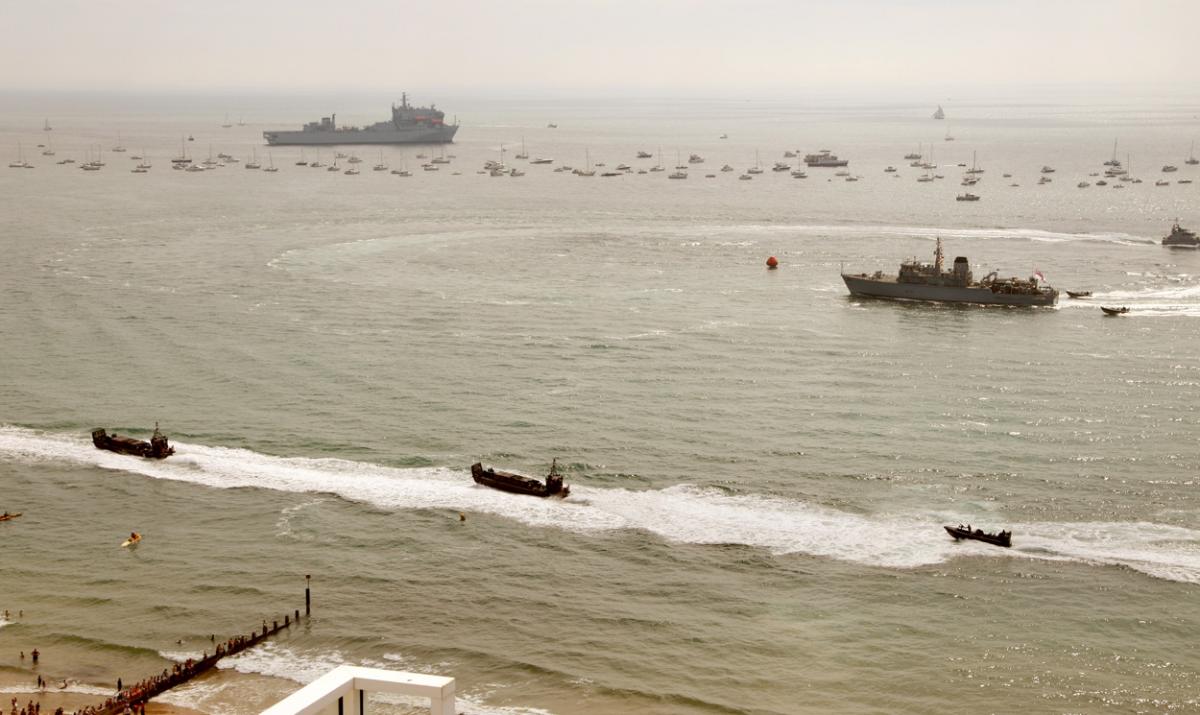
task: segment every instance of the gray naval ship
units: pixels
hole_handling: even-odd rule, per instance
[[[959,303],[990,304],[1012,306],[1053,306],[1057,301],[1060,292],[1049,286],[1042,286],[1036,276],[1026,280],[1017,278],[999,279],[995,271],[989,274],[981,281],[975,282],[966,257],[956,257],[952,270],[943,270],[942,239],[938,238],[934,264],[922,263],[914,259],[901,264],[898,275],[884,275],[880,270],[871,275],[842,273],[842,277],[852,295],[883,298]]]
[[[367,144],[371,145],[425,143],[451,143],[458,129],[457,123],[449,125],[444,122],[444,113],[433,106],[425,107],[410,106],[404,93],[400,106],[392,105],[392,119],[361,128],[352,126],[340,127],[336,125],[336,114],[308,123],[300,130],[264,130],[263,135],[269,145],[338,145]]]

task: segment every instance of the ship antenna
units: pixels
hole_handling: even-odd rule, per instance
[[[936,271],[940,274],[943,268],[943,257],[942,242],[940,236],[936,240],[935,263]]]

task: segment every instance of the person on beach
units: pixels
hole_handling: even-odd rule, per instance
[[[35,647],[31,653],[32,663],[37,665],[39,657],[39,652]]]

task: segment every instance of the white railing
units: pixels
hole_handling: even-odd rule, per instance
[[[370,692],[390,693],[429,698],[431,715],[455,715],[454,678],[372,668],[344,665],[338,667],[263,711],[261,715],[364,715],[365,693]]]

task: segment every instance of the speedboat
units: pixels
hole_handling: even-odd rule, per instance
[[[965,527],[961,524],[956,527],[944,526],[944,529],[956,540],[976,540],[1002,547],[1011,547],[1011,531],[1003,531],[993,534],[985,532],[980,529],[976,529],[972,530],[969,525]]]

